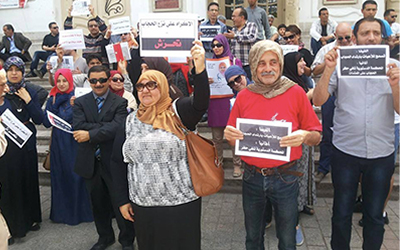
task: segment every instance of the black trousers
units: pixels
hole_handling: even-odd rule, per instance
[[[90,195],[92,208],[96,229],[99,235],[99,242],[108,242],[115,238],[114,231],[112,227],[112,219],[114,215],[117,221],[118,227],[120,231],[118,239],[122,246],[128,246],[133,244],[135,233],[133,223],[124,219],[121,214],[118,208],[112,200],[112,196],[113,188],[111,175],[101,161],[96,159],[95,162],[95,175],[90,179],[85,179],[87,189]]]
[[[26,56],[20,53],[14,52],[12,53],[0,53],[0,59],[1,59],[5,62],[9,57],[16,56],[20,58],[25,62],[28,62],[29,61],[28,58],[24,57]]]

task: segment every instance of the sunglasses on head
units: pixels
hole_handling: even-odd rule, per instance
[[[294,35],[289,35],[291,36],[283,37],[284,40],[289,40],[290,38],[290,40],[294,38],[296,36]]]
[[[93,84],[97,84],[98,81],[100,84],[103,84],[107,82],[108,80],[108,78],[103,78],[95,79],[97,78],[92,78],[87,80],[90,82],[88,83]]]
[[[219,43],[215,44],[212,44],[211,47],[212,49],[216,47],[219,48],[223,47],[223,45]]]
[[[340,37],[340,35],[337,39],[340,41],[343,41],[341,40],[346,39],[348,41],[350,41],[351,37],[351,36]]]
[[[138,83],[135,85],[136,89],[138,92],[142,92],[143,91],[145,87],[150,91],[156,89],[157,87],[157,83],[153,81],[150,81],[144,84],[145,83]]]
[[[240,84],[242,82],[242,78],[241,75],[237,75],[239,76],[235,77],[233,81],[229,81],[228,84],[229,87],[233,88],[236,84]]]
[[[110,79],[114,82],[121,81],[119,82],[124,82],[124,78],[122,77],[113,77]]]

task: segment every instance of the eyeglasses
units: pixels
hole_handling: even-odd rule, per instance
[[[351,37],[351,36],[340,37],[340,35],[337,39],[339,40],[337,41],[343,41],[341,40],[346,39],[348,41],[350,41]]]
[[[219,48],[223,47],[224,46],[220,43],[216,43],[218,44],[212,44],[211,47],[212,49],[216,47]]]
[[[91,78],[93,79],[88,79],[89,83],[92,84],[97,84],[98,81],[100,84],[103,84],[107,82],[108,80],[108,78],[101,78],[97,79],[95,78]]]
[[[290,40],[294,39],[295,35],[291,35],[287,37],[283,37],[284,40],[289,40],[290,38]]]
[[[121,78],[117,77],[114,77],[110,79],[114,82],[121,81],[119,82],[124,82],[124,78],[122,76]]]
[[[96,24],[91,24],[93,25],[89,25],[90,28],[97,27],[99,26]]]
[[[128,33],[123,33],[121,34],[119,35],[121,36],[130,34]]]
[[[136,85],[136,89],[138,92],[142,92],[144,90],[145,86],[149,92],[150,91],[153,90],[157,88],[157,83],[153,81],[150,81],[145,84],[143,83],[137,83]]]
[[[59,29],[59,27],[57,26],[53,27],[51,28],[53,29]]]
[[[228,82],[228,86],[232,88],[237,84],[240,84],[242,81],[242,77],[243,76],[239,75],[232,81]]]
[[[392,18],[397,18],[397,15],[393,15],[393,16],[390,17]]]

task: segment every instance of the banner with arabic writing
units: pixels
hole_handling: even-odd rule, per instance
[[[339,47],[338,54],[338,59],[337,70],[339,78],[387,78],[386,74],[387,70],[387,66],[389,63],[389,46],[385,45],[366,45],[362,46],[353,46]]]
[[[198,24],[196,15],[183,13],[152,13],[141,16],[139,21],[140,25],[140,55],[146,57],[183,57],[190,56],[190,50],[193,45],[193,41],[198,37]]]

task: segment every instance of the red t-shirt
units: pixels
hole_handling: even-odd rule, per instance
[[[269,99],[266,98],[260,94],[257,94],[246,89],[242,90],[238,95],[229,117],[228,125],[236,127],[236,118],[242,118],[275,121],[292,122],[292,132],[300,129],[310,131],[322,131],[322,126],[309,101],[303,89],[297,85],[295,85],[282,94],[273,98]],[[241,156],[241,159],[247,163],[247,164],[256,166],[260,168],[271,168],[287,163],[283,161],[246,156]],[[300,159],[302,154],[302,147],[291,147],[290,161]]]

